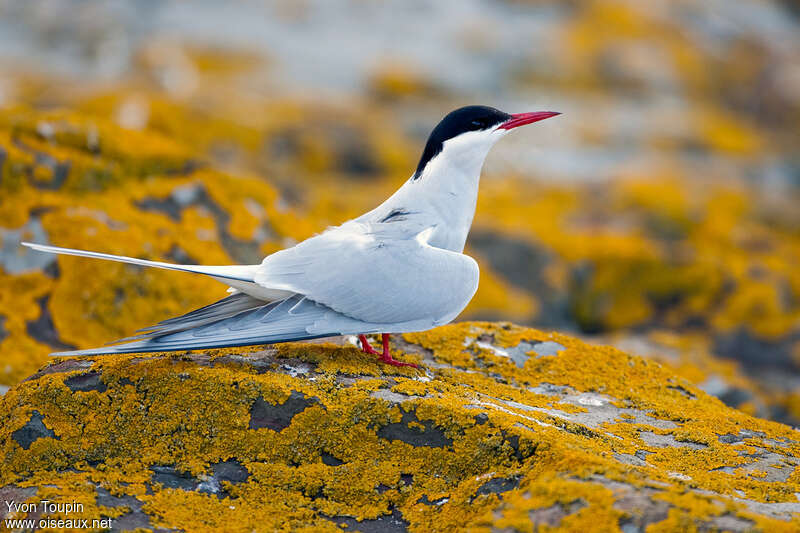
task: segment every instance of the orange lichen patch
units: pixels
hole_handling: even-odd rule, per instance
[[[769,338],[777,337],[795,327],[800,319],[800,312],[796,311],[792,312],[787,309],[781,294],[781,289],[769,282],[753,280],[730,297],[730,307],[727,313],[718,315],[714,323],[720,330],[729,330],[745,322],[743,321],[753,319],[747,325],[761,336]]]
[[[711,149],[723,153],[727,152],[739,155],[753,155],[761,152],[762,138],[760,133],[734,116],[717,112],[709,112],[704,114],[700,113],[696,119],[700,137],[705,139]]]
[[[667,492],[655,497],[661,500],[667,501],[674,506],[669,512],[669,518],[647,529],[652,531],[661,532],[687,530],[687,528],[696,528],[698,521],[706,521],[713,516],[720,516],[725,509],[710,502],[710,497],[691,493]]]
[[[242,50],[227,49],[221,50],[217,48],[205,47],[187,47],[187,54],[200,72],[214,77],[239,75],[253,68],[261,63],[264,59],[254,53]]]
[[[667,367],[608,347],[587,345],[571,337],[500,323],[462,323],[404,336],[403,350],[422,355],[423,370],[382,367],[354,348],[320,344],[288,344],[261,351],[106,356],[84,362],[61,358],[6,394],[0,404],[0,486],[34,487],[51,497],[86,502],[90,512],[120,520],[139,520],[145,528],[336,530],[342,524],[368,523],[378,528],[394,524],[412,531],[507,528],[533,532],[533,524],[567,531],[599,526],[612,531],[633,516],[624,495],[639,492],[637,505],[669,509],[666,520],[651,524],[664,530],[712,525],[731,512],[764,528],[800,525],[790,506],[800,486],[782,465],[765,474],[764,462],[800,464],[800,434],[784,425],[756,419],[727,407],[678,377]],[[98,491],[140,506],[141,512],[96,504]],[[524,341],[527,361],[503,360]],[[539,355],[537,345],[560,346],[556,354]]]
[[[618,334],[602,340],[628,351],[633,351],[669,365],[681,377],[703,388],[721,389],[726,393],[735,393],[740,402],[730,406],[754,415],[763,416],[767,405],[782,405],[782,395],[763,387],[747,377],[746,372],[738,363],[732,360],[721,359],[713,356],[709,338],[702,334],[680,334],[663,330],[651,331],[646,337]],[[714,394],[720,396],[719,390],[715,390]]]
[[[693,41],[671,20],[643,7],[616,2],[591,1],[583,4],[576,14],[562,29],[564,47],[560,59],[566,62],[571,76],[558,85],[564,88],[602,94],[611,86],[618,90],[644,90],[656,79],[667,84],[685,84],[687,89],[697,92],[707,90],[713,81],[708,74],[707,58],[702,55]],[[666,68],[656,70],[647,61],[657,58]]]
[[[367,83],[371,91],[379,98],[396,99],[418,96],[429,97],[435,90],[431,83],[418,71],[411,66],[395,63],[380,65],[371,75]]]
[[[130,97],[147,101],[147,127],[149,131],[180,140],[204,159],[214,161],[227,171],[268,173],[271,179],[293,188],[299,176],[314,181],[358,177],[375,177],[407,175],[413,158],[406,140],[396,132],[381,126],[388,120],[381,120],[383,111],[366,106],[354,110],[298,100],[268,101],[236,98],[222,87],[218,95],[210,94],[198,104],[171,100],[158,93],[127,94],[124,90],[88,100],[81,104],[81,109],[91,116],[106,120],[117,116],[120,108]],[[219,105],[208,105],[208,98]]]
[[[12,276],[0,273],[0,305],[5,337],[0,344],[3,355],[2,364],[0,364],[0,382],[10,384],[17,383],[40,366],[44,360],[41,355],[49,348],[27,334],[27,324],[40,318],[42,311],[40,301],[52,287],[53,281],[45,275],[37,272]]]
[[[496,527],[512,528],[516,531],[548,531],[547,526],[565,531],[613,530],[617,528],[623,513],[613,508],[614,498],[612,492],[602,484],[565,479],[544,473],[525,487],[525,492],[512,494],[501,508],[502,517],[493,522]],[[558,523],[541,523],[537,518],[537,511],[556,506],[560,506],[564,515]],[[488,520],[487,526],[492,525],[492,520]],[[573,512],[572,507],[578,508]]]
[[[796,417],[800,417],[800,393],[795,392],[788,395],[784,400],[784,404],[787,410],[792,416]]]
[[[121,176],[140,178],[152,174],[181,170],[192,157],[192,152],[178,141],[149,132],[122,130],[106,121],[64,111],[56,111],[44,113],[14,108],[0,112],[0,124],[7,128],[15,146],[20,150],[33,155],[46,154],[47,158],[37,158],[34,168],[34,182],[58,182],[60,172],[66,174],[59,188],[76,191],[106,188],[121,181]]]
[[[623,212],[629,209],[644,211],[651,220],[647,221],[651,227],[657,226],[661,231],[670,231],[675,232],[686,231],[687,226],[691,223],[696,207],[688,196],[688,192],[681,182],[669,176],[659,179],[629,179],[620,183],[617,198],[618,206],[614,207]]]

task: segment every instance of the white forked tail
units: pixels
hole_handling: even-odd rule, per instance
[[[26,242],[21,242],[22,245],[38,251],[65,255],[69,255],[93,258],[138,265],[207,275],[222,281],[229,280],[237,282],[253,283],[256,270],[259,265],[202,266],[204,265],[183,265],[135,258],[81,250],[65,248]],[[239,285],[234,283],[228,285]]]

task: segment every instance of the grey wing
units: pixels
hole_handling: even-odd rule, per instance
[[[190,314],[162,323],[161,329],[144,334],[134,342],[85,350],[53,353],[57,356],[91,355],[152,352],[216,348],[295,341],[358,332],[369,333],[380,330],[371,325],[343,316],[322,305],[309,300],[300,295],[294,295],[286,299],[250,308],[220,319],[204,322],[203,315],[214,314],[214,306],[231,307],[232,303],[245,303],[228,299]]]
[[[235,293],[223,299],[185,314],[164,320],[154,325],[138,330],[137,335],[114,341],[108,344],[114,344],[137,340],[144,340],[203,326],[229,318],[245,311],[265,306],[268,302],[252,297],[244,293]]]
[[[264,287],[295,292],[347,316],[369,323],[395,324],[428,319],[432,325],[449,322],[465,307],[477,289],[479,273],[477,263],[466,255],[429,246],[424,239],[425,231],[416,235],[405,233],[395,225],[350,222],[303,242],[292,248],[278,252],[266,258],[257,270],[254,281]]]

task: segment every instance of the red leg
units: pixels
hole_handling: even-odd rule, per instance
[[[358,336],[361,343],[361,348],[363,352],[368,354],[375,355],[381,355],[381,353],[375,350],[371,345],[365,335],[362,334]]]
[[[395,366],[402,367],[407,366],[415,368],[419,368],[417,364],[395,360],[391,355],[389,349],[389,344],[390,334],[384,333],[382,336],[383,352],[380,356],[380,360],[385,363]]]
[[[383,333],[382,338],[383,351],[382,353],[375,350],[371,345],[365,335],[359,335],[358,337],[361,343],[361,348],[363,352],[373,355],[377,355],[380,357],[380,361],[384,363],[399,367],[408,366],[415,368],[420,368],[415,364],[396,360],[392,358],[389,348],[389,342],[390,334]]]

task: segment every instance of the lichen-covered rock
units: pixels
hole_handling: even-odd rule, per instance
[[[387,368],[351,346],[314,343],[277,345],[269,348],[56,360],[6,393],[0,405],[0,493],[19,502],[77,501],[87,518],[108,517],[118,529],[342,531],[532,531],[536,530],[679,531],[691,530],[794,531],[800,527],[800,432],[731,409],[658,363],[607,347],[587,345],[571,337],[499,323],[462,323],[394,339],[394,356],[421,363],[422,370]]]

